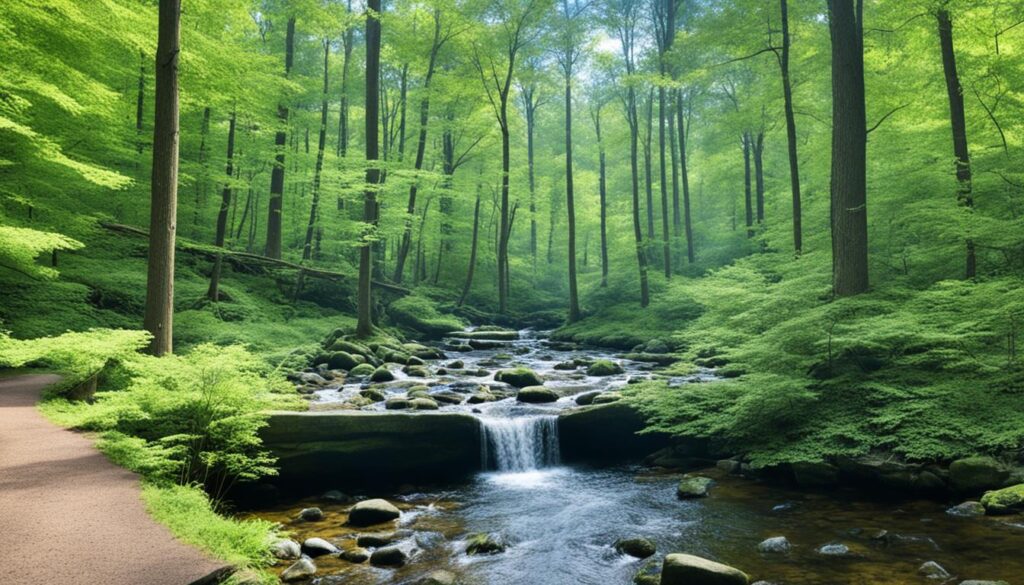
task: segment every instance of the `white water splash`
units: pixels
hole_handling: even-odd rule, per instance
[[[501,471],[528,471],[559,464],[559,442],[556,416],[522,416],[520,417],[481,417],[483,434],[482,447],[482,462],[485,469]]]

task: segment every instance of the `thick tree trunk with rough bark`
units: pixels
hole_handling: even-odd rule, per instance
[[[278,120],[279,128],[275,136],[276,155],[271,177],[270,195],[268,204],[267,237],[265,252],[266,256],[276,259],[280,259],[282,255],[282,227],[283,199],[285,175],[285,147],[287,143],[287,127],[289,115],[288,105],[278,104]],[[291,17],[287,21],[285,64],[285,76],[289,76],[293,64],[294,52],[295,18]]]
[[[366,52],[365,117],[365,154],[368,166],[365,179],[367,184],[364,199],[363,221],[370,226],[376,226],[378,209],[376,190],[381,178],[381,171],[378,165],[379,155],[379,91],[381,28],[379,17],[381,6],[381,0],[367,0],[366,35]],[[373,269],[372,247],[370,242],[364,241],[360,249],[359,277],[357,297],[357,336],[368,337],[373,333],[372,279]]]
[[[950,110],[950,117],[957,178],[959,186],[958,195],[959,204],[970,210],[973,206],[972,173],[967,134],[964,108],[963,91],[958,73],[953,40],[953,25],[948,11],[943,9],[936,13],[945,80]],[[966,278],[974,278],[976,274],[976,258],[974,241],[968,236],[966,243],[966,251],[965,274]]]
[[[146,300],[144,316],[144,327],[152,336],[148,351],[159,357],[173,351],[174,270],[176,225],[179,134],[179,108],[178,67],[180,48],[180,0],[160,0],[158,11],[158,40],[155,63],[156,78],[153,159],[151,182],[151,203]]]
[[[869,284],[866,194],[866,143],[867,139],[863,51],[862,0],[829,0],[829,15],[832,53],[833,126],[831,176],[831,211],[833,270],[833,292],[838,296],[854,295],[867,291]]]

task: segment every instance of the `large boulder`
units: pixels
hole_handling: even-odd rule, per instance
[[[280,579],[285,582],[290,582],[304,580],[311,578],[316,574],[317,568],[314,562],[308,557],[304,556],[290,566],[280,575]]]
[[[364,363],[356,366],[349,371],[349,376],[356,377],[367,377],[372,375],[376,369],[372,364],[368,363]]]
[[[1010,514],[1016,512],[1024,511],[1024,484],[1017,485],[998,490],[988,492],[982,497],[981,502],[988,514],[999,515]]]
[[[517,395],[517,400],[521,402],[530,403],[548,403],[557,401],[559,395],[552,390],[541,386],[532,386],[520,389]]]
[[[667,444],[667,435],[654,433],[638,435],[646,426],[644,418],[626,401],[621,400],[609,404],[584,407],[561,413],[558,422],[561,456],[565,462],[603,462],[639,459]]]
[[[519,367],[510,369],[500,370],[494,376],[495,380],[506,383],[517,388],[524,388],[532,386],[539,386],[543,385],[543,381],[539,375],[531,369],[523,367]]]
[[[385,499],[372,499],[360,502],[354,505],[349,511],[348,524],[354,526],[369,526],[386,522],[399,518],[401,513],[399,509]]]
[[[706,497],[708,495],[710,488],[713,484],[714,480],[704,476],[695,475],[684,477],[677,487],[677,497],[680,499],[690,499]]]
[[[962,493],[980,493],[986,490],[1001,488],[1009,477],[1009,472],[997,461],[990,457],[971,457],[954,461],[949,465],[949,478],[953,488]]]
[[[327,364],[332,369],[340,369],[348,371],[354,368],[364,361],[359,361],[356,357],[349,353],[344,351],[337,351],[330,354]]]
[[[732,567],[693,555],[676,553],[666,556],[662,567],[661,585],[749,585],[749,577],[741,571]]]
[[[599,359],[589,365],[586,371],[588,376],[592,376],[601,377],[615,375],[623,373],[623,368],[618,364],[606,359]]]
[[[393,381],[395,378],[394,374],[385,366],[379,366],[370,376],[370,380],[374,382],[386,382]]]
[[[354,481],[369,487],[405,483],[420,483],[464,477],[480,469],[480,421],[473,416],[461,413],[436,413],[426,416],[405,411],[359,411],[285,412],[270,413],[267,427],[260,430],[262,442],[278,460],[279,476],[273,480],[278,486],[308,490],[335,488],[341,481],[350,486]]]

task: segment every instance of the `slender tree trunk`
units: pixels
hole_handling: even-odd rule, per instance
[[[687,246],[687,256],[690,264],[695,263],[695,250],[692,223],[690,189],[688,176],[687,141],[686,127],[684,123],[682,90],[678,90],[677,99],[677,108],[676,112],[678,131],[678,139],[683,198],[683,211],[684,229]],[[733,230],[735,230],[735,213],[733,219]]]
[[[173,352],[174,273],[179,133],[178,60],[180,49],[180,0],[160,0],[158,11],[158,41],[155,63],[156,76],[150,226],[144,327],[153,336],[148,349],[153,355],[160,356]]]
[[[509,216],[509,184],[510,162],[510,137],[508,125],[507,106],[507,95],[502,94],[501,102],[502,168],[500,208],[500,220],[498,246],[498,278],[499,314],[506,314],[508,306],[508,240]]]
[[[833,125],[831,176],[831,214],[833,261],[833,291],[838,296],[854,295],[867,291],[869,284],[866,191],[866,128],[862,12],[862,0],[829,0],[832,53]]]
[[[653,132],[654,88],[652,88],[647,100],[646,133],[644,139],[643,151],[645,179],[647,230],[645,246],[649,255],[653,252],[654,230],[653,172],[652,142]]]
[[[265,255],[271,258],[280,259],[282,255],[282,221],[285,172],[285,147],[287,143],[287,128],[289,116],[289,110],[287,105],[279,104],[278,109],[279,128],[275,137],[276,154],[274,166],[272,170],[270,194],[268,205],[267,236]],[[294,56],[295,17],[290,17],[287,23],[285,73],[286,79],[290,74]]]
[[[200,131],[201,138],[198,153],[198,162],[200,170],[194,184],[195,190],[195,196],[192,225],[192,233],[194,236],[198,234],[198,228],[200,221],[201,210],[205,201],[205,194],[207,175],[206,161],[207,157],[207,148],[206,143],[209,131],[209,126],[211,111],[209,106],[204,108]]]
[[[328,113],[328,98],[329,84],[328,69],[330,46],[329,41],[323,40],[324,54],[323,90],[321,102],[321,109],[320,126],[318,138],[318,147],[313,179],[310,214],[306,232],[303,250],[303,260],[310,260],[312,256],[312,243],[316,225],[319,203],[322,171],[325,153]]]
[[[574,190],[572,129],[572,90],[571,75],[567,75],[565,81],[565,132],[566,154],[566,195],[568,230],[568,270],[569,292],[569,307],[568,322],[573,323],[579,320],[580,314],[578,295],[576,255],[576,230]]]
[[[366,172],[366,181],[367,185],[364,197],[364,223],[376,227],[378,207],[376,197],[376,189],[380,181],[381,170],[378,166],[379,154],[378,134],[379,112],[379,87],[381,27],[379,17],[381,6],[381,0],[367,0],[366,35],[366,74],[365,105],[366,109],[365,122],[365,152],[368,165]],[[364,241],[360,249],[360,255],[357,310],[357,336],[368,337],[373,333],[373,314],[371,282],[373,271],[373,260],[370,242]]]
[[[674,91],[671,100],[672,105],[670,108],[667,120],[670,146],[670,161],[672,188],[673,226],[673,239],[677,247],[682,240],[682,213],[679,186],[679,172],[678,140],[675,128],[675,112],[683,105],[677,100],[678,93]],[[678,254],[674,257],[677,265],[682,265]]]
[[[354,35],[354,27],[348,27],[342,36],[343,50],[343,56],[339,111],[339,133],[336,153],[338,157],[346,157],[348,148],[348,117],[349,112],[348,83],[351,55],[353,49]],[[349,0],[347,10],[350,15],[352,11],[351,0]],[[342,206],[343,199],[339,198],[339,206]]]
[[[639,170],[638,166],[638,131],[639,122],[637,112],[635,89],[630,85],[627,96],[627,114],[630,118],[630,154],[632,189],[633,217],[634,232],[640,279],[641,295],[641,306],[646,308],[649,304],[649,292],[647,272],[647,263],[640,218]]]
[[[602,271],[601,287],[607,287],[609,268],[607,240],[607,193],[606,170],[606,157],[605,148],[601,132],[600,104],[594,111],[595,132],[598,144],[599,158],[599,190],[600,224],[601,265]]]
[[[759,131],[753,141],[753,155],[755,172],[756,216],[756,220],[759,225],[763,224],[765,220],[765,190],[763,165],[764,131]]]
[[[222,248],[225,244],[228,225],[228,211],[232,201],[232,191],[231,184],[234,174],[233,162],[236,124],[236,114],[233,110],[229,123],[229,128],[226,159],[225,183],[222,192],[222,198],[217,220],[215,239],[215,246]],[[222,265],[222,255],[218,253],[212,272],[210,284],[207,295],[210,301],[215,302],[219,301],[219,283]]]
[[[670,212],[669,208],[666,151],[666,127],[665,112],[667,108],[666,91],[664,87],[659,87],[658,93],[659,103],[659,156],[660,178],[660,193],[661,197],[663,250],[662,255],[665,278],[670,280],[672,273],[672,268],[670,244],[671,240],[669,222],[670,224]]]
[[[140,51],[139,55],[140,59],[140,64],[136,105],[136,123],[135,125],[137,138],[136,143],[137,153],[141,155],[144,149],[143,129],[144,123],[144,106],[145,84],[145,66],[146,60],[145,53]]]
[[[968,143],[964,107],[963,92],[958,73],[953,40],[953,25],[948,11],[943,9],[936,12],[944,73],[948,96],[957,179],[959,184],[958,203],[969,210],[973,208],[972,173]],[[966,243],[965,277],[969,279],[976,277],[976,258],[974,241],[968,236]]]
[[[530,88],[528,97],[526,96],[525,113],[527,132],[528,185],[529,187],[531,232],[530,247],[534,268],[536,268],[537,254],[537,242],[538,228],[536,218],[536,206],[535,163],[535,117],[536,103],[534,99],[534,89]]]
[[[747,237],[752,238],[755,233],[753,227],[754,220],[752,194],[751,153],[753,142],[750,132],[744,131],[742,138],[743,142],[744,172],[745,216],[747,231]]]
[[[477,193],[474,214],[474,219],[471,243],[471,247],[469,263],[466,280],[463,290],[457,305],[461,307],[464,303],[471,289],[475,268],[477,255],[479,224],[481,197],[480,198],[481,185],[477,184]]]
[[[780,61],[781,73],[783,86],[788,150],[792,196],[793,234],[794,248],[797,255],[802,254],[802,217],[801,194],[796,126],[789,66],[790,62],[790,41],[788,11],[788,0],[780,0],[781,10],[782,39],[783,43]]]

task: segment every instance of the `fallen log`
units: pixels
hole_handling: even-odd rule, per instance
[[[214,260],[219,255],[229,258],[236,262],[243,264],[249,263],[264,264],[296,270],[309,277],[338,281],[352,279],[351,275],[305,266],[284,260],[270,258],[252,253],[231,250],[210,245],[198,244],[182,238],[176,238],[176,248],[184,252],[202,255]],[[101,227],[114,232],[148,238],[149,234],[147,230],[134,226],[109,222],[98,222]],[[375,280],[371,282],[375,288],[402,295],[412,294],[409,289],[391,283]]]

